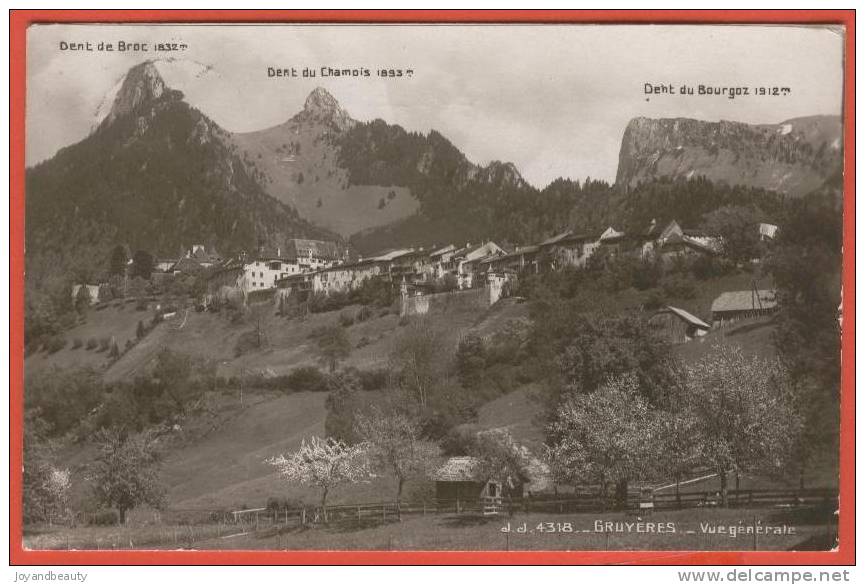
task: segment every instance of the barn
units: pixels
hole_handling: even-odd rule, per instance
[[[649,325],[672,344],[684,343],[703,336],[712,328],[709,324],[683,309],[671,306],[667,306],[657,312],[649,318]]]
[[[476,501],[484,497],[495,498],[502,498],[503,482],[499,479],[482,479],[479,472],[480,462],[477,458],[468,456],[450,457],[434,474],[436,500],[441,501]]]
[[[764,316],[773,313],[778,307],[775,290],[759,290],[755,288],[751,290],[725,292],[714,300],[711,307],[713,326],[724,326],[743,318]]]
[[[480,476],[481,463],[477,458],[469,456],[450,457],[434,474],[436,499],[440,502],[448,502],[458,500],[466,502],[477,501],[481,499],[492,499],[501,501],[502,497],[521,498],[527,494],[534,494],[551,490],[553,485],[550,469],[545,463],[532,456],[528,456],[526,468],[527,477],[519,478],[495,478],[485,479]]]

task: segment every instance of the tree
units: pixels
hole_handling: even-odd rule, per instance
[[[550,433],[554,440],[550,453],[553,474],[559,482],[572,485],[588,482],[599,484],[601,496],[606,498],[608,484],[617,485],[620,505],[627,494],[628,481],[648,479],[654,474],[660,443],[659,417],[640,394],[638,378],[634,373],[611,378],[596,391],[588,394],[572,392],[561,405],[551,426]]]
[[[390,470],[397,479],[396,503],[400,504],[403,488],[406,480],[416,477],[422,477],[430,471],[438,455],[438,449],[422,440],[420,424],[407,415],[393,409],[386,411],[374,406],[370,415],[358,414],[355,430],[359,436],[369,447],[369,453],[379,468]]]
[[[104,506],[117,509],[120,523],[125,525],[127,512],[143,504],[159,508],[163,505],[165,498],[165,489],[160,480],[159,475],[160,454],[157,448],[157,438],[151,433],[142,433],[135,435],[127,435],[115,428],[99,430],[95,438],[99,451],[90,469],[90,477],[93,483],[93,494],[97,502]]]
[[[693,365],[687,367],[687,392],[698,432],[696,438],[700,462],[715,471],[720,478],[722,504],[728,506],[727,475],[729,471],[744,472],[758,471],[769,474],[778,473],[791,461],[798,437],[802,431],[802,419],[795,406],[795,400],[790,377],[780,361],[745,357],[739,348],[722,345],[713,348],[709,354]]]
[[[328,375],[326,383],[328,394],[325,404],[326,409],[325,428],[326,436],[350,444],[354,444],[360,442],[355,426],[355,422],[358,415],[365,407],[367,401],[361,394],[361,383],[354,371],[344,371]]]
[[[133,255],[133,262],[131,267],[130,276],[131,278],[139,277],[145,280],[149,280],[154,268],[154,258],[149,252],[142,250],[138,250]]]
[[[265,461],[274,466],[289,484],[300,484],[312,486],[322,489],[320,503],[325,520],[327,497],[331,490],[343,484],[363,482],[374,477],[367,451],[367,446],[362,444],[349,446],[342,442],[331,438],[323,439],[314,436],[307,442],[304,438],[299,449],[292,453],[269,458]]]
[[[697,439],[699,432],[699,422],[690,406],[690,399],[683,369],[676,368],[673,383],[659,422],[659,470],[666,476],[672,476],[675,480],[677,506],[681,506],[680,491],[680,483],[683,476],[695,468],[699,460],[700,451]]]
[[[479,461],[474,473],[485,483],[492,479],[503,481],[508,488],[506,492],[510,501],[516,488],[529,481],[531,460],[528,450],[517,443],[507,429],[495,429],[477,433],[476,439],[469,448],[469,454]],[[511,511],[513,506],[508,506]]]
[[[320,362],[327,367],[330,374],[335,372],[340,361],[350,356],[351,344],[343,327],[334,325],[323,328],[318,334],[316,344]]]
[[[45,432],[53,436],[59,436],[75,429],[102,400],[104,386],[101,374],[92,368],[62,369],[55,367],[43,369],[28,377],[25,395],[25,409],[40,412],[39,416],[49,425]]]
[[[752,207],[728,205],[715,209],[704,216],[703,227],[710,234],[720,236],[722,243],[723,252],[734,264],[748,263],[752,259],[759,256],[759,224],[761,220],[761,213]]]
[[[641,395],[651,404],[660,403],[670,386],[670,344],[659,336],[648,324],[642,315],[631,313],[612,315],[597,310],[585,311],[585,305],[593,301],[580,296],[569,300],[541,299],[533,305],[533,324],[528,345],[540,374],[547,378],[546,399],[549,418],[554,417],[565,392],[591,393],[607,382],[610,376],[635,374]]]
[[[185,412],[187,403],[199,394],[199,390],[194,383],[193,376],[195,365],[190,355],[175,352],[163,347],[156,356],[156,362],[153,369],[152,378],[158,389],[159,394],[166,397],[173,402],[175,410],[181,413]]]
[[[447,383],[446,376],[449,358],[447,351],[443,332],[427,319],[417,319],[412,322],[398,340],[390,356],[390,365],[395,377],[396,386],[401,390],[421,409],[426,408],[431,394],[436,388]]]
[[[123,276],[126,271],[128,258],[125,247],[121,245],[116,245],[112,251],[109,266],[109,274],[112,275]]]
[[[80,314],[85,312],[89,307],[91,303],[91,294],[87,284],[81,284],[75,296],[75,310]]]
[[[56,446],[48,437],[49,425],[43,420],[38,411],[30,411],[25,415],[24,434],[22,495],[24,522],[49,521],[66,510],[70,486],[70,475],[68,469],[59,469],[54,465],[53,460],[56,454]]]
[[[807,423],[800,442],[801,482],[804,488],[804,468],[814,460],[827,461],[838,457],[841,338],[841,329],[838,311],[841,301],[841,248],[842,242],[841,183],[839,175],[820,190],[790,204],[786,213],[781,219],[775,241],[771,244],[766,266],[776,283],[779,311],[776,316],[775,343],[778,354],[800,391]]]
[[[143,339],[146,335],[147,331],[142,320],[139,320],[137,325],[136,332],[136,338],[139,340]]]
[[[476,388],[483,382],[487,363],[487,353],[485,344],[482,338],[476,334],[469,334],[461,339],[457,347],[456,356],[456,367],[460,382],[464,388]]]

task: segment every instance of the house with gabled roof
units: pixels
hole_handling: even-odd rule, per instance
[[[778,303],[776,291],[767,289],[758,290],[755,286],[752,290],[748,290],[725,292],[718,296],[713,302],[711,308],[713,326],[722,327],[744,318],[760,317],[772,314],[778,309]]]
[[[683,309],[671,306],[667,306],[652,315],[649,319],[649,325],[660,335],[669,342],[673,344],[685,343],[704,336],[712,328],[709,324],[694,315]]]
[[[589,259],[600,245],[600,237],[596,234],[577,233],[570,229],[553,236],[539,244],[539,248],[545,259],[550,263],[549,268],[553,270],[559,270],[568,266],[579,268],[585,268]]]

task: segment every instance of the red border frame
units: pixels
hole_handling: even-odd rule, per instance
[[[332,564],[336,565],[495,564],[508,565],[545,564],[597,565],[602,564],[705,565],[757,564],[768,565],[855,565],[855,10],[499,10],[491,11],[469,10],[294,10],[11,10],[10,15],[10,541],[10,563],[16,565],[233,565]],[[843,98],[844,140],[843,301],[839,546],[836,551],[798,552],[771,551],[757,552],[588,551],[584,552],[342,551],[26,551],[22,545],[21,495],[23,395],[24,236],[26,29],[30,24],[43,22],[80,23],[211,22],[246,22],[419,23],[430,22],[483,23],[659,23],[839,24],[845,26],[845,82]]]

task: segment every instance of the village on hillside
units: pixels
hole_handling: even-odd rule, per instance
[[[567,230],[534,244],[506,248],[492,241],[438,246],[395,249],[351,260],[348,248],[336,242],[304,239],[291,239],[285,249],[263,247],[253,253],[243,253],[227,259],[199,244],[194,244],[179,258],[153,260],[148,286],[167,291],[174,281],[193,280],[202,284],[203,295],[193,300],[199,308],[207,310],[237,299],[244,304],[270,301],[276,304],[307,301],[314,295],[344,294],[359,288],[367,281],[380,281],[399,288],[404,307],[408,307],[412,297],[462,290],[484,288],[488,305],[494,305],[500,298],[510,296],[520,276],[571,269],[586,269],[590,262],[601,263],[622,257],[669,267],[696,262],[711,262],[723,256],[724,242],[722,236],[695,229],[684,229],[674,220],[663,226],[653,220],[642,232],[626,233],[609,227],[599,234],[580,234]],[[724,292],[712,303],[710,324],[680,308],[666,307],[658,312],[683,321],[677,329],[687,330],[686,339],[702,336],[711,326],[721,326],[741,317],[769,314],[776,306],[775,291],[751,289]],[[73,299],[94,304],[114,298],[107,278],[103,283],[74,285],[71,292]],[[777,225],[762,222],[751,227],[756,241],[767,242],[775,237]],[[130,270],[123,270],[123,282],[127,287]],[[134,260],[130,258],[127,264],[131,270]]]

